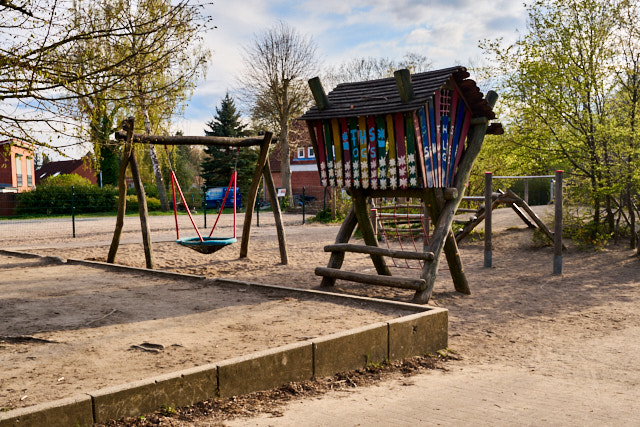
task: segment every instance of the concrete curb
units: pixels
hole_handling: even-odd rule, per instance
[[[179,407],[216,397],[229,397],[277,387],[293,381],[300,381],[364,367],[368,364],[427,354],[448,347],[448,313],[446,309],[317,291],[289,288],[238,281],[205,278],[201,276],[151,270],[78,260],[67,260],[67,264],[75,264],[118,271],[127,271],[164,277],[205,280],[212,285],[243,286],[293,295],[318,298],[340,302],[356,302],[364,306],[378,306],[408,310],[414,314],[330,335],[254,353],[244,356],[130,383],[106,388],[80,396],[0,413],[0,427],[15,426],[53,426],[84,425],[152,412],[164,406]]]

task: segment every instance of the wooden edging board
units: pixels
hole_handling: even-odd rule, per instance
[[[86,426],[111,420],[153,412],[165,405],[175,407],[187,406],[214,397],[224,398],[278,387],[293,381],[301,381],[365,367],[369,363],[376,363],[432,353],[448,346],[448,309],[370,298],[224,279],[210,279],[200,276],[115,265],[98,262],[68,259],[67,263],[119,271],[133,271],[168,277],[203,280],[214,286],[243,286],[249,289],[266,289],[300,297],[321,297],[325,300],[339,302],[357,302],[365,306],[404,309],[415,313],[405,316],[300,342],[252,353],[247,355],[116,386],[105,388],[50,402],[0,413],[0,427],[13,426]],[[34,258],[39,256],[20,252],[2,251],[3,254]]]

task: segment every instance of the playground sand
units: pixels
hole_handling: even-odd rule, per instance
[[[459,247],[472,294],[468,296],[455,293],[443,258],[430,304],[449,309],[449,346],[460,356],[460,360],[448,362],[451,370],[496,366],[514,372],[525,372],[577,384],[587,379],[601,381],[598,395],[605,399],[615,399],[614,385],[636,394],[640,388],[640,372],[629,354],[640,354],[639,330],[640,316],[637,307],[640,302],[640,264],[625,242],[598,252],[586,252],[576,249],[567,239],[562,276],[552,276],[553,248],[534,243],[533,233],[523,225],[510,209],[494,210],[493,268],[483,268],[483,242],[466,240]],[[154,244],[155,260],[159,269],[317,290],[321,280],[312,273],[316,266],[326,266],[330,255],[322,250],[324,245],[333,243],[338,226],[300,225],[297,218],[286,217],[289,265],[281,265],[273,225],[253,230],[248,259],[238,259],[239,246],[232,246],[207,257],[167,241]],[[109,242],[96,242],[92,246],[76,247],[41,248],[34,251],[42,254],[73,258],[105,260]],[[410,302],[413,292],[375,287],[339,281],[334,291]],[[143,251],[139,243],[121,245],[116,262],[139,267],[144,267]],[[372,263],[367,256],[348,253],[344,269],[374,273]],[[418,276],[418,270],[394,270],[394,274]],[[580,393],[594,393],[590,388],[576,393],[571,399],[581,401]],[[546,207],[536,207],[536,212],[545,220]],[[458,402],[457,392],[451,392],[450,402]],[[511,390],[503,390],[505,396],[512,394]]]
[[[209,363],[341,331],[409,314],[403,310],[365,308],[359,303],[337,304],[317,298],[301,299],[286,297],[273,291],[214,285],[200,280],[163,278],[134,272],[115,272],[80,265],[38,264],[37,260],[0,255],[0,367],[0,408],[13,408],[31,405]]]

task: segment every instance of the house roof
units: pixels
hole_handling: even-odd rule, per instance
[[[438,70],[420,73],[412,74],[411,79],[414,97],[411,101],[403,102],[397,88],[395,77],[360,82],[340,84],[332,91],[328,95],[330,106],[321,111],[315,105],[299,118],[306,120],[386,114],[392,113],[414,111],[424,106],[427,101],[436,91],[444,86],[457,86],[471,110],[474,117],[486,117],[490,120],[495,118],[495,115],[477,86],[474,80],[468,79],[470,75],[465,67],[458,66]]]
[[[62,174],[69,174],[76,173],[77,170],[84,165],[84,161],[81,159],[75,159],[73,160],[55,161],[44,164],[41,168],[36,171],[36,176],[39,181],[51,176]]]

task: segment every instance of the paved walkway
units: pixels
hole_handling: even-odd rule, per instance
[[[313,400],[297,401],[283,408],[284,416],[278,417],[266,414],[250,419],[237,419],[224,424],[231,426],[343,426],[491,425],[510,426],[516,425],[599,426],[607,425],[624,426],[640,426],[640,327],[630,325],[606,336],[576,341],[561,357],[541,344],[534,360],[526,360],[527,367],[510,366],[500,363],[485,363],[474,366],[471,360],[448,363],[449,372],[431,371],[403,379],[386,381],[374,386],[343,392],[334,392]],[[566,360],[567,354],[576,358],[575,364]],[[541,336],[541,340],[554,338]]]

